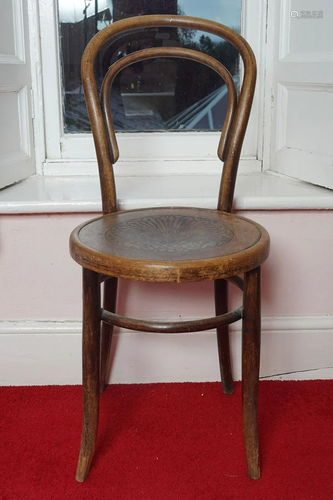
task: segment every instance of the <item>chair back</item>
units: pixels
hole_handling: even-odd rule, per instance
[[[243,37],[231,29],[219,23],[198,18],[173,15],[151,15],[129,18],[116,22],[97,33],[87,45],[82,58],[82,80],[95,146],[99,170],[102,197],[103,213],[117,212],[117,202],[113,166],[119,158],[119,151],[113,124],[110,102],[110,89],[117,74],[131,64],[153,58],[179,58],[193,60],[213,69],[224,81],[228,90],[228,107],[217,151],[218,157],[224,162],[217,208],[231,213],[239,159],[252,104],[256,79],[256,63],[252,49]],[[96,57],[103,45],[129,33],[144,29],[162,27],[198,30],[218,36],[234,45],[242,58],[244,69],[243,79],[238,97],[233,78],[225,66],[214,58],[199,51],[178,47],[159,47],[139,50],[123,57],[112,64],[105,75],[99,95],[94,69]]]

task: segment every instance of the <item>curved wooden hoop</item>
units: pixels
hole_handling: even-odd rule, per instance
[[[223,162],[226,156],[226,144],[237,103],[237,94],[235,84],[231,74],[221,63],[212,57],[197,51],[189,49],[177,47],[164,47],[160,48],[153,48],[140,50],[128,55],[117,61],[110,67],[103,80],[101,91],[101,102],[107,128],[109,133],[110,145],[110,152],[114,164],[119,158],[119,150],[114,130],[110,102],[110,91],[114,80],[118,73],[130,65],[140,61],[161,57],[172,58],[182,58],[192,60],[200,63],[214,70],[226,83],[228,90],[228,106],[227,113],[222,130],[218,148],[218,156]]]
[[[142,320],[127,317],[110,312],[102,309],[101,316],[101,320],[111,325],[128,329],[132,329],[136,331],[152,332],[157,333],[186,333],[203,331],[231,324],[239,320],[243,317],[243,307],[239,307],[238,309],[222,315],[204,319],[178,322],[161,322]]]
[[[236,111],[233,119],[227,144],[227,152],[224,165],[217,209],[231,213],[237,172],[241,150],[252,104],[256,79],[256,63],[254,54],[250,46],[243,37],[228,27],[215,22],[193,17],[165,15],[153,15],[151,16],[139,16],[119,21],[102,30],[90,41],[85,50],[82,59],[82,80],[87,103],[88,112],[92,127],[101,181],[102,200],[104,213],[109,213],[117,210],[116,194],[108,134],[105,125],[96,82],[94,75],[94,64],[98,51],[104,43],[111,39],[127,32],[145,28],[167,27],[195,29],[213,34],[227,40],[235,46],[239,52],[244,64],[244,77]]]
[[[104,309],[101,312],[101,320],[113,326],[122,327],[128,329],[132,329],[136,331],[152,332],[157,333],[184,333],[197,332],[225,326],[240,320],[243,316],[243,307],[241,307],[225,314],[213,317],[197,320],[175,322],[166,322],[142,320],[115,314]],[[244,286],[244,280],[238,276],[233,277],[226,279],[242,290]],[[110,276],[102,275],[100,277],[100,281],[105,281],[111,278]]]

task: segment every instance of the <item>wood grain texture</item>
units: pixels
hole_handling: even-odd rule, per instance
[[[115,326],[102,322],[101,329],[101,350],[100,373],[100,393],[104,392],[107,381],[108,375],[108,371],[110,354],[111,350],[114,327]],[[117,278],[109,277],[104,284],[103,309],[108,311],[115,312],[116,307],[117,295],[118,282]]]
[[[209,330],[213,328],[217,328],[229,324],[233,323],[241,319],[243,315],[243,307],[239,307],[239,308],[221,315],[203,319],[184,321],[165,321],[143,320],[115,314],[105,310],[102,311],[102,320],[112,325],[132,330],[148,332],[162,333],[167,334],[195,332]]]
[[[258,268],[250,271],[245,274],[243,303],[244,307],[243,316],[242,339],[242,392],[243,426],[248,475],[252,479],[258,479],[260,475],[258,432],[257,414],[258,412],[258,391],[260,360],[261,318],[261,270],[259,266]]]
[[[218,208],[225,211],[231,211],[237,172],[241,150],[252,105],[256,78],[256,61],[253,51],[245,39],[233,30],[219,23],[194,17],[171,15],[153,15],[151,16],[141,16],[125,19],[114,23],[102,30],[90,41],[85,50],[82,59],[82,79],[95,145],[101,181],[103,212],[108,213],[117,211],[116,191],[113,172],[113,163],[118,157],[118,148],[112,125],[112,120],[109,120],[107,109],[103,111],[94,72],[95,60],[100,49],[106,42],[111,43],[119,36],[137,29],[163,27],[193,29],[210,33],[232,43],[238,50],[244,66],[243,79],[238,98],[237,105],[230,118],[230,126],[223,129],[226,134],[220,141],[217,155],[225,159],[218,203]],[[215,65],[216,70],[219,63],[211,63],[209,56],[198,53],[197,58],[201,58],[201,62],[208,66]],[[108,95],[113,77],[109,77],[103,87],[103,95]],[[162,48],[158,56],[171,57],[170,47],[164,47],[164,53]],[[129,57],[125,63],[115,63],[123,68],[131,64],[133,60]],[[228,85],[225,67],[223,77]],[[150,57],[149,51],[144,54],[144,58]],[[182,54],[186,58],[191,58],[191,55]]]
[[[260,267],[269,255],[269,237],[267,231],[257,223],[231,213],[239,159],[252,104],[256,79],[256,64],[253,51],[243,37],[229,28],[218,23],[186,16],[154,15],[121,20],[100,31],[87,45],[82,60],[82,79],[96,151],[100,177],[103,211],[104,215],[81,225],[72,232],[70,239],[70,251],[74,260],[84,268],[83,277],[84,308],[83,317],[83,422],[81,446],[76,480],[83,482],[89,472],[97,435],[99,392],[104,390],[113,330],[114,326],[149,332],[170,333],[199,331],[217,327],[217,333],[222,384],[224,392],[229,394],[234,391],[230,362],[228,324],[243,318],[243,423],[248,472],[249,477],[256,478],[260,476],[257,422],[257,395],[260,348]],[[201,63],[215,70],[226,83],[229,95],[228,108],[217,152],[218,157],[224,161],[217,210],[169,207],[118,212],[113,165],[118,159],[119,154],[110,105],[110,89],[115,76],[132,63],[156,57],[180,57]],[[125,317],[115,313],[117,278],[155,282],[183,282],[215,280],[215,317],[192,321],[159,322]],[[94,73],[95,61],[99,51],[106,42],[111,43],[126,33],[160,27],[200,30],[225,39],[235,46],[243,61],[244,70],[242,83],[238,97],[231,75],[221,63],[202,53],[179,47],[167,47],[147,48],[128,55],[112,64],[103,81],[100,96]],[[228,312],[228,285],[226,279],[243,290],[243,307]],[[103,281],[105,286],[104,307],[100,305],[100,286]],[[239,275],[245,273],[244,283]]]
[[[229,329],[228,325],[217,327],[217,340],[219,360],[221,379],[222,387],[224,394],[234,394],[234,385],[232,375],[230,356]],[[228,313],[228,281],[221,279],[219,279],[214,281],[215,310],[217,316]]]
[[[137,210],[111,214],[81,225],[73,231],[70,241],[71,256],[81,265],[97,272],[122,278],[155,282],[184,282],[216,279],[238,275],[261,264],[268,257],[269,247],[269,236],[263,227],[247,219],[217,210],[169,207],[169,208]]]
[[[83,482],[89,472],[95,448],[98,427],[99,405],[99,384],[100,362],[100,323],[101,319],[100,304],[100,286],[98,274],[83,268],[83,333],[82,338],[83,398],[83,415],[81,444],[76,476],[77,482]]]
[[[179,58],[186,59],[198,62],[214,70],[224,81],[228,90],[228,104],[227,111],[222,130],[217,152],[218,157],[223,161],[227,158],[227,142],[233,119],[237,105],[237,96],[236,87],[232,76],[225,66],[215,59],[203,53],[193,50],[180,47],[158,47],[148,49],[140,50],[126,56],[112,64],[103,80],[101,91],[101,102],[104,117],[109,136],[110,152],[113,165],[119,158],[119,150],[113,125],[112,112],[110,104],[110,90],[116,76],[125,68],[134,63],[145,60],[159,57],[168,58]]]

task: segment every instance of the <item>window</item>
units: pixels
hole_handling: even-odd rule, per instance
[[[255,0],[241,0],[241,31],[254,50],[258,64],[258,84],[250,122],[243,149],[240,172],[248,172],[270,170],[328,187],[333,189],[332,148],[332,127],[333,101],[332,97],[333,65],[331,26],[333,7],[331,0],[322,0],[320,10],[313,10],[313,0],[284,0],[268,3]],[[77,69],[73,69],[70,80],[64,73],[65,85],[62,80],[62,62],[60,44],[64,34],[59,36],[59,14],[57,0],[4,0],[0,23],[0,100],[3,109],[12,111],[2,113],[0,120],[1,139],[0,188],[30,175],[35,171],[49,175],[88,175],[97,174],[95,155],[91,135],[87,130],[71,130],[68,118],[70,109],[62,106],[77,92]],[[121,154],[115,170],[123,175],[179,173],[220,173],[221,166],[215,155],[218,135],[209,119],[190,124],[197,131],[185,132],[182,127],[187,122],[189,107],[197,111],[199,102],[218,89],[204,90],[208,94],[196,96],[190,93],[185,109],[178,108],[176,87],[162,90],[174,95],[159,96],[173,101],[174,117],[163,115],[165,104],[157,103],[156,88],[147,89],[146,70],[128,76],[120,84],[124,115],[139,111],[149,117],[154,115],[164,127],[162,132],[156,131],[153,138],[143,131],[132,133],[128,132],[128,120],[119,126],[118,138]],[[97,0],[98,15],[90,16],[96,4],[96,0],[76,0],[76,4],[85,4],[87,19],[92,18],[95,29],[112,20],[121,4],[123,16],[139,2],[126,0]],[[182,9],[187,14],[201,16],[200,1],[188,0],[164,2],[165,6]],[[217,4],[224,7],[222,21],[238,17],[229,8],[240,4],[233,0],[218,0]],[[140,5],[148,7],[156,3],[151,0],[142,0]],[[206,0],[205,15],[214,1]],[[205,39],[195,36],[195,42],[204,45]],[[30,79],[35,103],[31,104]],[[33,111],[35,136],[33,144],[32,122]],[[144,93],[153,94],[147,102]],[[184,122],[178,118],[185,112]],[[159,33],[162,44],[165,34]],[[160,66],[161,73],[167,70]],[[158,77],[154,85],[159,86]],[[146,123],[142,130],[149,128]]]
[[[177,88],[177,74],[184,70],[172,61],[156,62],[157,71],[152,69],[153,62],[124,75],[118,85],[118,94],[112,98],[121,101],[118,107],[118,138],[121,157],[115,168],[123,174],[137,174],[138,163],[144,162],[145,173],[206,172],[216,173],[221,171],[220,161],[215,159],[219,133],[213,131],[221,125],[208,110],[214,111],[214,98],[224,107],[220,83],[210,76],[208,84],[197,90],[192,84],[186,100],[180,98],[183,92],[181,88]],[[115,18],[134,14],[140,5],[144,13],[151,13],[151,5],[156,6],[158,2],[147,0],[139,2],[126,0],[98,0],[96,10],[96,2],[59,0],[59,12],[54,0],[44,0],[40,5],[40,28],[41,32],[46,142],[46,160],[44,166],[44,174],[97,174],[94,149],[87,120],[83,110],[79,76],[79,54],[85,42],[95,31]],[[159,0],[164,9],[205,17],[211,12],[218,21],[228,20],[229,25],[237,23],[260,58],[260,39],[262,15],[261,6],[254,0],[242,0],[242,22],[240,0],[208,0],[202,12],[202,2],[190,0],[174,1]],[[243,171],[260,171],[261,163],[261,113],[259,94],[263,88],[259,85],[243,153]],[[191,34],[177,33],[173,43],[194,43],[208,50],[219,49],[218,39],[202,38],[202,34]],[[163,43],[172,36],[168,32],[155,30],[154,34],[148,34],[144,42],[149,44],[149,36],[157,37]],[[239,66],[231,52],[230,67],[237,79]],[[76,48],[70,42],[73,29],[80,33]],[[111,60],[127,48],[127,42],[118,47],[117,52],[111,53]],[[197,129],[195,142],[191,132],[184,132],[188,128]],[[156,130],[153,141],[151,135],[143,132],[147,130]],[[157,166],[156,159],[161,157],[165,160]],[[176,84],[169,78],[173,73],[176,77]],[[73,7],[70,18],[68,11],[69,4]],[[208,108],[199,115],[199,107]],[[162,95],[158,95],[158,87],[162,87]],[[151,78],[152,73],[157,75],[154,82]],[[71,49],[71,54],[66,53],[68,45]],[[127,130],[139,131],[133,134]],[[169,77],[161,79],[161,74]],[[79,4],[84,7],[75,9]],[[103,72],[103,60],[100,65]]]
[[[224,122],[228,100],[228,94],[226,86],[219,76],[211,69],[191,61],[165,58],[140,62],[125,69],[117,78],[112,88],[111,101],[115,129],[120,131],[201,130],[221,130]],[[241,0],[234,0],[233,5],[219,0],[211,0],[205,5],[187,0],[160,0],[156,1],[100,0],[93,1],[59,0],[60,51],[64,109],[63,124],[65,133],[90,132],[90,127],[81,82],[80,62],[84,48],[95,33],[114,22],[128,17],[152,14],[176,14],[183,15],[196,13],[201,16],[205,15],[213,19],[224,18],[224,22],[239,32],[241,23]],[[108,68],[113,62],[134,51],[155,46],[180,46],[201,51],[216,58],[229,69],[237,83],[239,78],[239,59],[237,50],[229,43],[217,37],[194,30],[163,28],[147,29],[120,38],[102,49],[97,60],[96,70],[98,82],[101,82]]]

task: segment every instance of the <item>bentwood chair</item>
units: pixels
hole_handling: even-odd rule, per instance
[[[81,482],[87,477],[93,457],[98,427],[99,395],[104,389],[114,326],[140,331],[164,333],[195,332],[216,328],[222,386],[225,395],[234,391],[230,362],[228,325],[242,318],[242,390],[243,426],[248,474],[251,479],[260,478],[257,421],[257,399],[260,353],[260,267],[269,254],[269,237],[265,229],[255,222],[231,213],[238,163],[252,103],[256,78],[255,57],[249,45],[240,35],[223,25],[198,18],[164,15],[154,15],[131,18],[116,22],[98,33],[87,45],[82,60],[82,80],[95,144],[100,176],[103,210],[103,215],[76,228],[70,237],[70,251],[73,259],[83,267],[83,415],[82,438],[76,479]],[[119,155],[110,106],[110,88],[117,74],[132,63],[159,57],[189,59],[210,67],[224,80],[229,92],[228,108],[218,148],[218,156],[224,163],[217,209],[180,208],[176,207],[142,209],[120,212],[117,206],[113,167]],[[216,316],[201,320],[165,322],[148,321],[117,315],[115,311],[118,278],[151,282],[178,283],[214,280]],[[158,27],[197,29],[220,37],[232,43],[238,50],[244,65],[243,81],[238,97],[233,79],[228,71],[220,62],[200,52],[178,47],[161,47],[139,50],[123,57],[111,65],[104,79],[99,97],[94,72],[94,62],[101,46],[127,32]],[[228,312],[228,281],[243,290],[243,306]],[[101,308],[100,289],[104,282],[104,300]]]

